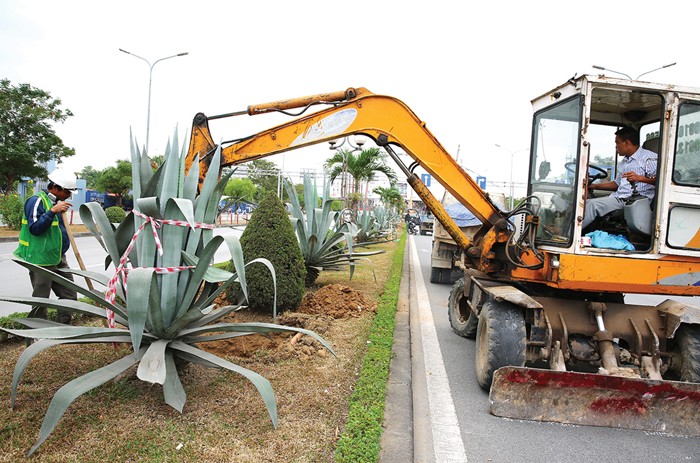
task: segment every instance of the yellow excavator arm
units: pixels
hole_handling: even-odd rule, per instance
[[[697,295],[700,287],[667,281],[676,274],[697,272],[699,263],[697,258],[680,258],[690,269],[679,268],[679,260],[668,256],[664,259],[637,261],[633,267],[624,259],[613,257],[597,257],[537,249],[534,242],[539,220],[537,213],[530,209],[519,216],[521,225],[517,245],[514,238],[515,226],[510,213],[500,211],[495,204],[445,149],[410,108],[396,98],[375,94],[364,88],[351,88],[346,90],[249,106],[246,110],[210,117],[200,113],[194,118],[186,164],[187,171],[194,162],[199,162],[200,182],[205,176],[212,156],[217,147],[211,135],[208,121],[242,115],[256,115],[302,108],[301,113],[288,122],[241,139],[221,143],[222,166],[229,166],[356,134],[367,136],[384,149],[405,174],[409,184],[463,252],[460,258],[464,265],[503,280],[539,284],[566,290]],[[412,171],[419,165],[484,224],[473,237],[468,238],[447,213],[442,205]],[[408,168],[393,149],[398,146],[414,160]],[[317,111],[302,115],[313,107],[323,107]],[[664,284],[656,283],[664,277]]]
[[[493,272],[500,269],[493,259],[491,248],[493,244],[507,241],[509,236],[507,223],[501,212],[488,196],[455,161],[410,108],[396,98],[375,94],[364,88],[351,88],[345,91],[316,95],[251,106],[245,111],[210,117],[200,113],[195,116],[186,164],[186,170],[198,159],[200,163],[200,181],[204,178],[212,155],[217,146],[213,140],[208,127],[208,120],[241,115],[254,115],[324,104],[329,107],[229,144],[221,149],[222,166],[229,166],[355,134],[367,135],[387,151],[407,175],[408,183],[463,250],[471,249],[470,254],[482,271]],[[487,249],[475,247],[448,215],[440,203],[413,172],[408,169],[393,151],[392,146],[399,146],[420,166],[444,186],[484,224],[480,239],[490,234],[484,241],[490,244]]]

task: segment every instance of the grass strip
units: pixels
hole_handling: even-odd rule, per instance
[[[394,255],[389,279],[378,303],[377,312],[370,330],[367,351],[363,360],[357,383],[349,401],[348,420],[345,429],[336,446],[335,459],[336,463],[361,463],[378,462],[381,446],[382,424],[387,390],[395,324],[395,316],[401,279],[406,235],[405,231],[401,236],[398,247]]]

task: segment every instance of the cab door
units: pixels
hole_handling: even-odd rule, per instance
[[[661,254],[693,256],[700,256],[700,96],[679,94],[675,97],[670,114],[670,120],[665,149],[668,153],[667,160],[657,178],[657,192],[659,196],[657,217],[658,221],[659,250]],[[692,280],[688,284],[695,284]]]

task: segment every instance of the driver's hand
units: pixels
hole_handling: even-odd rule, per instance
[[[629,182],[639,182],[642,177],[634,172],[627,172],[621,175]]]

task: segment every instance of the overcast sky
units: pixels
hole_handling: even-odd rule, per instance
[[[490,180],[509,181],[511,152],[515,152],[514,180],[525,183],[531,118],[530,100],[577,74],[598,73],[590,66],[599,65],[633,76],[676,61],[678,65],[646,75],[649,80],[700,87],[699,39],[693,20],[700,8],[692,2],[608,1],[567,2],[557,1],[522,2],[375,1],[143,1],[3,0],[0,5],[0,77],[46,89],[76,115],[55,129],[66,145],[76,148],[76,155],[63,164],[78,171],[87,165],[102,169],[129,157],[129,130],[145,145],[148,98],[149,65],[118,50],[122,48],[151,61],[186,51],[188,55],[159,62],[153,68],[150,129],[150,155],[161,155],[176,126],[182,138],[188,137],[192,118],[199,111],[212,115],[246,109],[248,105],[356,87],[395,97],[406,103],[453,156],[460,150],[460,164]],[[224,127],[212,125],[214,140],[229,140],[265,129],[282,122],[272,116],[240,116]],[[317,168],[331,153],[326,144],[285,154],[285,169]]]

